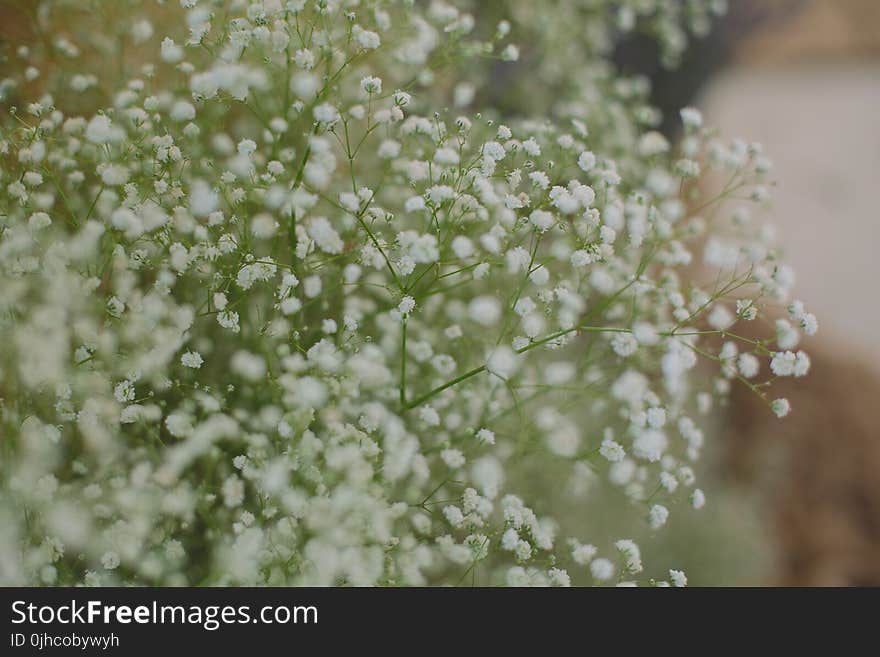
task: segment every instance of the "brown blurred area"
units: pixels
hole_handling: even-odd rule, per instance
[[[781,422],[769,412],[765,404],[743,386],[735,386],[725,425],[725,473],[744,486],[760,488],[764,514],[774,534],[769,539],[776,544],[776,560],[769,584],[795,586],[877,586],[880,582],[880,441],[878,437],[877,399],[880,394],[880,378],[864,364],[840,359],[826,351],[811,351],[812,371],[805,379],[776,381],[773,392],[789,398],[795,410]]]
[[[775,201],[770,217],[779,227],[778,236],[798,273],[797,293],[819,317],[821,332],[801,345],[812,355],[812,372],[804,379],[775,381],[773,393],[791,400],[792,414],[780,422],[750,391],[736,385],[726,420],[724,474],[757,490],[777,550],[770,584],[834,586],[880,586],[880,403],[880,343],[875,336],[880,320],[877,285],[880,268],[876,256],[880,225],[875,193],[880,187],[880,8],[878,0],[811,0],[782,18],[758,27],[737,45],[729,66],[705,90],[701,103],[710,124],[718,125],[725,134],[738,134],[761,141],[777,163]]]
[[[739,66],[783,65],[808,61],[823,62],[836,58],[847,59],[880,56],[880,3],[876,0],[805,0],[801,6],[787,12],[784,20],[758,26],[736,51],[735,60]],[[784,8],[797,6],[790,0],[760,0],[761,5],[778,5]],[[742,0],[733,0],[734,4]]]
[[[28,38],[32,32],[34,13],[33,4],[28,0],[0,0],[0,45],[4,42],[19,43]]]

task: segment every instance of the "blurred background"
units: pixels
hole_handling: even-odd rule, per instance
[[[874,0],[812,0],[798,3],[762,2],[766,7],[787,4],[783,16],[767,16],[731,50],[729,63],[703,87],[697,100],[710,122],[730,134],[742,134],[761,142],[776,162],[773,216],[788,259],[799,274],[797,290],[822,320],[821,331],[806,344],[814,362],[807,384],[786,391],[797,410],[786,423],[771,423],[742,392],[734,398],[727,449],[727,475],[758,486],[777,564],[772,578],[779,583],[801,585],[880,585],[880,351],[877,328],[880,323],[877,284],[880,269],[875,250],[880,234],[880,214],[875,198],[880,185],[880,4]]]
[[[696,47],[678,71],[663,71],[648,43],[621,43],[617,59],[622,67],[651,77],[656,102],[673,120],[679,107],[693,103],[704,111],[707,123],[727,134],[761,142],[774,162],[774,203],[769,218],[775,225],[787,259],[798,273],[797,293],[820,319],[820,334],[803,342],[814,363],[805,383],[780,392],[790,398],[795,412],[783,422],[774,421],[751,395],[738,389],[720,422],[725,428],[725,440],[714,461],[717,513],[741,529],[726,547],[730,552],[723,584],[880,585],[880,373],[880,306],[877,285],[880,268],[875,250],[880,239],[880,212],[875,198],[880,187],[880,3],[875,0],[730,0],[728,15]],[[692,582],[706,581],[701,548],[688,564]],[[694,545],[711,545],[703,535],[694,535]]]
[[[880,188],[880,0],[729,0],[727,13],[704,38],[694,38],[679,68],[666,69],[654,38],[636,35],[617,42],[613,59],[622,72],[650,79],[653,103],[663,112],[662,130],[674,141],[680,125],[679,109],[691,105],[702,109],[706,123],[726,137],[760,142],[773,163],[773,204],[753,220],[774,224],[784,258],[797,272],[796,294],[819,319],[820,331],[798,345],[809,353],[813,364],[807,378],[775,380],[773,393],[790,399],[793,413],[780,422],[746,387],[735,385],[729,403],[716,409],[701,466],[701,480],[710,500],[699,514],[672,513],[666,532],[638,534],[618,519],[619,500],[597,488],[589,491],[586,502],[566,509],[553,474],[536,470],[522,474],[563,523],[642,541],[653,565],[685,569],[690,585],[737,586],[880,586],[880,342],[875,335],[880,324],[879,263],[875,250],[880,242],[880,212],[875,198]],[[756,329],[755,339],[767,338],[767,330]]]

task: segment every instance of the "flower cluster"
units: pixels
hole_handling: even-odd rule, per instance
[[[681,112],[686,135],[676,147],[659,134],[643,81],[611,77],[601,45],[648,14],[671,58],[684,47],[683,9],[673,2],[494,3],[482,13],[468,14],[467,3],[334,0],[183,0],[161,4],[102,1],[87,15],[63,3],[42,3],[35,24],[45,37],[13,54],[13,70],[0,83],[0,187],[0,446],[1,582],[40,584],[425,584],[478,580],[490,584],[687,583],[682,571],[647,574],[636,542],[560,535],[559,522],[513,473],[525,457],[623,493],[618,514],[658,532],[672,515],[707,503],[694,473],[705,436],[697,423],[735,382],[747,385],[782,417],[790,405],[767,394],[771,376],[803,376],[811,364],[797,341],[816,330],[816,318],[788,297],[794,278],[770,242],[772,235],[739,205],[766,201],[769,163],[757,144],[721,140],[692,108]],[[560,53],[551,77],[512,39],[550,49],[547,23],[566,25],[566,6],[573,3],[589,28],[576,38],[590,59]],[[516,71],[519,79],[564,86],[531,118],[504,106],[540,102],[474,83]],[[763,341],[740,334],[737,323],[771,321],[772,336]],[[696,31],[721,3],[690,1],[690,18]],[[60,36],[77,24],[96,39]]]

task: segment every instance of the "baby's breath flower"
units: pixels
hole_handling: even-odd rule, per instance
[[[517,46],[513,44],[507,45],[502,52],[501,57],[504,61],[509,61],[514,62],[519,59],[519,50]]]
[[[590,561],[590,571],[594,579],[600,582],[604,582],[611,579],[613,577],[615,570],[614,564],[609,560],[605,558],[600,558]]]
[[[684,572],[680,570],[670,569],[669,572],[669,577],[671,582],[673,586],[678,587],[683,587],[687,586],[687,578]]]
[[[680,114],[681,120],[687,130],[695,130],[701,128],[703,124],[703,117],[699,110],[691,107],[681,109]]]
[[[788,415],[791,409],[790,403],[787,399],[783,398],[779,398],[771,401],[771,408],[775,415],[780,418],[784,417]]]
[[[405,296],[401,301],[398,306],[400,313],[405,316],[410,314],[414,309],[416,305],[415,300],[410,296]]]
[[[585,172],[589,172],[596,166],[596,158],[593,152],[589,151],[584,151],[579,154],[577,162],[579,167]]]
[[[366,94],[380,94],[382,90],[382,81],[380,78],[373,76],[363,77],[361,81],[361,87]]]
[[[198,352],[188,351],[181,356],[181,364],[186,367],[194,369],[199,369],[204,362],[202,356]]]
[[[665,525],[669,514],[668,510],[665,506],[657,504],[658,505],[653,505],[649,511],[648,518],[649,524],[652,529],[657,529]]]

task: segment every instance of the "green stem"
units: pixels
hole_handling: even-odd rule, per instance
[[[103,184],[102,184],[99,189],[95,197],[92,202],[85,218],[84,223],[88,222],[94,210],[99,199],[105,188]]]
[[[421,396],[411,401],[405,405],[405,409],[410,409],[415,408],[444,390],[481,373],[486,371],[486,365],[484,364],[465,373],[435,388]]]
[[[401,407],[405,409],[407,408],[406,396],[406,373],[407,353],[406,349],[407,335],[407,317],[404,315],[402,319],[402,333],[401,356],[400,392],[399,393]]]
[[[516,354],[521,354],[563,336],[576,331],[587,332],[630,332],[630,329],[614,327],[576,326],[566,329],[562,329],[515,351]],[[405,409],[411,409],[416,407],[445,390],[483,372],[487,371],[487,365],[484,364],[466,372],[418,397],[405,405]]]

